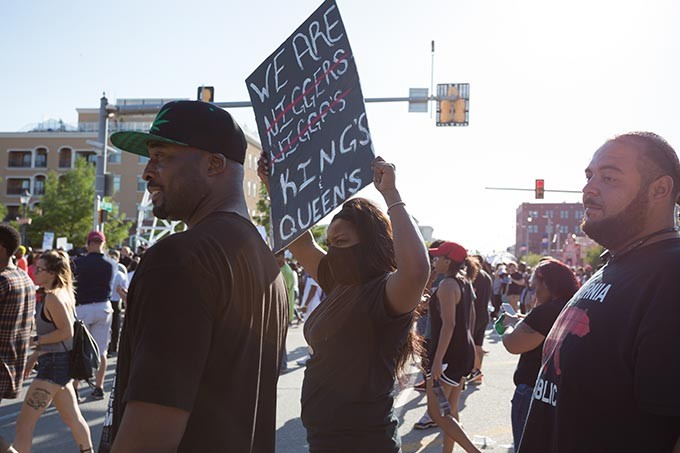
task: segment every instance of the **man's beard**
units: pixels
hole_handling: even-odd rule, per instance
[[[604,247],[611,250],[616,250],[626,245],[633,240],[644,230],[649,202],[646,194],[647,192],[646,187],[641,187],[633,200],[619,213],[613,216],[599,220],[587,220],[585,214],[580,226],[583,231],[592,239]],[[589,199],[585,199],[584,204],[588,204]]]

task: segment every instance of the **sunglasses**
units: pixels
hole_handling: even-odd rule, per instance
[[[44,267],[39,266],[35,266],[35,271],[38,272],[49,272],[49,269],[48,269]]]

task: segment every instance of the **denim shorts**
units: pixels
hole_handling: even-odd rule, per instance
[[[37,379],[45,380],[61,386],[64,386],[72,380],[70,376],[70,351],[66,352],[61,352],[45,353],[39,356],[38,360],[36,380]]]

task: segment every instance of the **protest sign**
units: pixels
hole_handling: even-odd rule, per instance
[[[49,250],[53,248],[54,239],[55,237],[55,233],[53,232],[44,232],[42,246],[42,250],[44,251]]]
[[[374,155],[356,64],[336,2],[329,0],[323,3],[296,31],[247,78],[246,82],[254,110],[263,149],[270,161],[270,189],[272,226],[275,252],[283,249],[334,209],[371,182],[374,175],[370,165]]]

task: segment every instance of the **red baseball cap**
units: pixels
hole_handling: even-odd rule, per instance
[[[104,234],[102,232],[98,231],[92,231],[88,234],[87,238],[87,242],[106,242],[106,238]]]
[[[460,263],[464,262],[467,256],[467,252],[465,248],[458,244],[454,242],[443,242],[439,247],[435,248],[430,248],[429,251],[430,255],[434,257],[438,256],[442,256],[452,260],[456,262]]]

